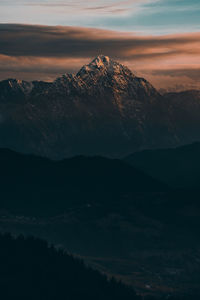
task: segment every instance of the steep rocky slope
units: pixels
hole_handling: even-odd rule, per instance
[[[53,83],[19,81],[11,79],[0,82],[0,146],[7,147],[21,151],[30,152],[56,158],[60,158],[80,154],[98,154],[112,156],[120,156],[142,148],[162,147],[176,144],[176,139],[165,103],[160,95],[149,82],[142,78],[138,78],[126,67],[112,60],[108,57],[100,55],[89,64],[82,67],[76,75],[68,74],[58,78]]]

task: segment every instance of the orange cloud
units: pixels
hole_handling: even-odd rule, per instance
[[[200,44],[200,33],[194,33],[158,36],[138,36],[137,34],[87,28],[54,26],[14,25],[0,24],[0,78],[14,77],[31,80],[35,79],[52,80],[61,74],[68,72],[76,72],[83,64],[87,63],[94,57],[99,54],[104,54],[116,59],[125,64],[138,74],[149,79],[158,87],[160,87],[181,81],[188,83],[192,85],[200,86]]]

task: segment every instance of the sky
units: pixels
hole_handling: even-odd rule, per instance
[[[87,63],[97,55],[102,54],[110,56],[125,64],[135,73],[148,79],[158,88],[164,88],[182,86],[190,88],[200,88],[200,0],[126,0],[122,1],[114,0],[35,0],[0,0],[0,79],[11,77],[29,80],[37,79],[52,80],[63,73],[70,72],[76,72],[83,64]]]

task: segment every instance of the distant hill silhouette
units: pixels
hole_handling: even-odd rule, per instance
[[[125,161],[136,167],[158,180],[160,180],[171,186],[176,187],[187,188],[191,188],[200,189],[200,143],[197,142],[192,144],[172,149],[151,150],[147,150],[135,153],[125,158]]]
[[[114,203],[120,200],[123,195],[132,195],[139,192],[153,192],[162,191],[167,189],[165,185],[147,175],[124,162],[119,160],[115,160],[98,157],[77,157],[60,161],[51,161],[45,158],[36,157],[31,155],[23,155],[1,148],[0,153],[1,176],[0,187],[0,208],[15,210],[23,213],[27,209],[31,214],[37,211],[41,213],[57,212],[64,211],[70,204],[105,203]]]

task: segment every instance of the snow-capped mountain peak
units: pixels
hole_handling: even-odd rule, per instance
[[[108,56],[100,55],[98,56],[90,63],[96,65],[99,67],[106,67],[104,66],[108,65],[113,62]]]
[[[83,66],[77,74],[65,74],[51,83],[35,81],[31,83],[12,80],[0,83],[0,103],[2,115],[7,117],[5,127],[0,128],[0,147],[12,147],[16,149],[57,158],[61,158],[81,154],[90,155],[106,155],[118,157],[145,147],[150,148],[171,143],[171,126],[166,109],[163,109],[161,96],[145,79],[137,77],[125,66],[111,59],[107,56],[99,55],[87,65]]]
[[[111,59],[108,56],[100,55],[93,60],[88,64],[83,66],[77,74],[77,76],[85,79],[88,75],[94,77],[98,76],[96,77],[102,76],[108,74],[118,76],[116,75],[131,76],[129,75],[134,76],[132,72],[125,66]]]

